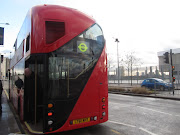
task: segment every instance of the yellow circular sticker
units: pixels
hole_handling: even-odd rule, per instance
[[[86,52],[86,51],[88,48],[85,43],[81,43],[81,45],[80,43],[78,47],[81,52]]]

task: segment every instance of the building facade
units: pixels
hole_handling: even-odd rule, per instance
[[[10,63],[10,59],[9,58],[5,58],[4,56],[3,61],[1,64],[0,77],[0,79],[5,80],[3,79],[8,79],[8,71]]]

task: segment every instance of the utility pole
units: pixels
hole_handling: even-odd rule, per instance
[[[174,72],[174,68],[172,58],[172,53],[173,55],[172,50],[171,48],[170,50],[170,57],[171,65],[172,77],[172,81],[173,93],[174,96],[174,84],[175,78],[173,72]]]
[[[115,40],[116,43],[117,41],[117,63],[118,67],[117,71],[118,73],[117,72],[118,76],[118,86],[119,84],[119,58],[118,49],[118,45],[119,41],[117,37]]]
[[[131,54],[131,60],[130,58],[131,64],[130,62],[131,66],[131,87],[132,85],[132,69],[133,63],[132,56],[132,52]]]

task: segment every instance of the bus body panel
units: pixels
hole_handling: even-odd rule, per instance
[[[31,53],[46,53],[51,52],[55,50],[63,45],[75,37],[95,23],[95,22],[93,19],[86,15],[74,9],[72,9],[60,6],[50,5],[46,5],[42,6],[37,6],[33,8],[32,8],[31,12],[32,16],[32,33],[31,37],[32,41],[31,44],[34,46],[31,46]],[[65,22],[65,35],[53,43],[51,44],[46,44],[45,39],[46,39],[45,30],[45,21],[64,22]]]

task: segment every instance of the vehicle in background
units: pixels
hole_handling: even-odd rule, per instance
[[[168,90],[171,90],[173,88],[172,85],[173,84],[168,83],[161,79],[157,78],[149,78],[147,79],[146,79],[142,82],[141,87],[145,87],[151,89]]]

